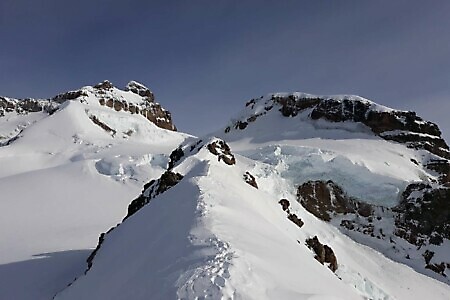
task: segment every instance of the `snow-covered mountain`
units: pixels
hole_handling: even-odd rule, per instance
[[[103,82],[112,100],[110,104],[95,92],[98,87],[87,87],[60,104],[54,109],[27,114],[29,126],[15,138],[12,134],[0,150],[0,159],[9,164],[10,173],[0,178],[0,185],[15,187],[7,195],[12,199],[0,202],[12,211],[0,233],[13,247],[5,250],[10,261],[22,261],[37,253],[62,251],[92,248],[93,235],[103,232],[94,251],[58,260],[58,272],[65,272],[65,281],[39,282],[21,299],[48,299],[50,294],[58,299],[450,299],[450,180],[449,149],[436,125],[420,118],[415,113],[393,110],[357,96],[318,96],[301,93],[278,93],[251,100],[228,126],[204,137],[198,138],[156,127],[174,129],[169,117],[146,118],[117,107],[115,100],[122,95],[127,103],[138,103],[130,95],[154,99],[143,85],[134,83],[123,92]],[[49,220],[32,219],[32,212],[40,212],[41,205],[28,194],[17,191],[19,185],[33,182],[41,178],[40,186],[48,185],[38,198],[46,207]],[[20,242],[14,242],[13,233],[5,225],[18,227],[17,215],[31,218]],[[6,296],[16,295],[20,280],[8,280]],[[30,265],[8,264],[6,270],[28,269]],[[10,128],[20,125],[13,113],[8,120]],[[23,158],[23,168],[16,167],[18,157]],[[70,196],[81,187],[86,194]],[[73,213],[64,214],[61,203]],[[25,239],[29,240],[33,247],[26,247]],[[72,283],[69,276],[78,276]],[[105,227],[120,223],[109,230]]]
[[[99,233],[105,231],[123,218],[130,200],[140,193],[143,184],[163,173],[168,161],[168,154],[189,136],[175,131],[170,114],[154,101],[153,93],[138,82],[130,82],[123,92],[106,81],[93,87],[89,86],[48,99],[24,99],[0,98],[0,209],[2,213],[0,220],[0,299],[49,299],[84,271],[86,258],[97,242]]]

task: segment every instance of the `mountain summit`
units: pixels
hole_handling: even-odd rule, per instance
[[[122,111],[132,114],[138,114],[142,115],[157,126],[166,129],[176,131],[176,128],[172,121],[170,112],[161,107],[161,105],[155,102],[155,98],[152,92],[145,86],[135,81],[130,81],[123,91],[117,88],[109,81],[106,80],[94,86],[87,86],[77,90],[63,93],[49,99],[17,99],[4,97],[0,97],[0,117],[9,117],[17,115],[25,115],[40,112],[48,114],[52,114],[68,101],[75,101],[87,105],[108,107],[118,112]],[[6,136],[13,134],[7,131]],[[3,139],[5,139],[5,133],[3,133]]]
[[[52,258],[61,250],[94,248],[77,256],[70,254],[55,267],[50,268],[51,258],[41,268],[53,271],[36,282],[37,269],[22,268],[28,276],[16,271],[32,287],[18,297],[11,278],[0,273],[0,296],[18,299],[268,299],[448,299],[450,292],[450,151],[437,125],[421,118],[413,112],[394,110],[358,96],[347,95],[321,96],[299,93],[275,93],[253,99],[223,128],[199,138],[173,131],[170,114],[155,104],[153,94],[142,84],[130,82],[122,92],[106,81],[100,84],[60,95],[48,100],[35,100],[40,110],[23,115],[22,101],[5,98],[16,106],[5,114],[3,126],[17,117],[35,118],[15,137],[8,137],[0,149],[0,159],[7,167],[0,171],[0,189],[9,200],[1,202],[1,209],[32,220],[23,232],[16,232],[32,246],[26,247],[5,229],[1,233],[18,253],[9,252],[4,261],[23,261],[41,252]],[[46,205],[45,221],[34,218],[30,211],[41,211],[39,205]],[[16,189],[19,183],[34,190],[37,201],[32,201],[29,193]],[[3,228],[23,221],[8,216]],[[38,186],[51,186],[52,192],[36,192]],[[56,238],[44,238],[47,230]]]
[[[87,272],[54,299],[141,299],[309,299],[314,296],[323,299],[406,299],[421,298],[446,299],[450,293],[449,282],[449,174],[448,147],[436,125],[420,118],[415,113],[394,110],[357,96],[317,96],[301,93],[278,93],[250,100],[243,111],[225,128],[207,136],[189,139],[172,151],[166,170],[161,176],[148,182],[140,195],[133,200],[122,223],[101,236],[97,247],[88,259]]]

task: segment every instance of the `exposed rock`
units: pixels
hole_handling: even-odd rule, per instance
[[[426,250],[423,254],[423,256],[425,260],[426,264],[429,264],[435,253],[432,251]]]
[[[233,165],[236,163],[235,158],[231,151],[230,147],[222,140],[218,140],[208,144],[207,148],[210,152],[215,155],[218,156],[218,160],[221,161],[221,160],[225,163],[229,165]]]
[[[291,214],[293,213],[289,214],[288,215],[288,219],[298,226],[300,229],[304,224],[304,222],[299,218],[298,217],[296,214]]]
[[[371,215],[371,207],[358,201],[346,195],[341,188],[331,181],[324,182],[322,181],[309,181],[300,186],[297,191],[297,197],[299,202],[311,213],[320,219],[326,221],[330,221],[332,216],[338,214],[345,214],[358,212],[366,216]]]
[[[179,161],[184,155],[184,153],[181,147],[179,147],[172,151],[169,157],[168,169],[170,170],[174,167],[175,163]]]
[[[101,246],[104,241],[105,233],[101,233],[99,237],[99,239],[96,247],[91,253],[87,259],[86,261],[87,263],[87,268],[85,272],[86,275],[86,272],[91,268],[93,263],[93,259],[94,259],[97,253]]]
[[[401,249],[396,248],[396,240],[403,239],[411,245],[409,249],[421,249],[427,268],[446,277],[446,262],[431,263],[434,252],[428,249],[441,245],[446,240],[450,240],[450,189],[443,187],[434,187],[424,183],[415,183],[408,186],[403,193],[399,205],[389,208],[369,204],[347,196],[342,189],[332,182],[312,181],[300,186],[298,190],[298,200],[308,211],[324,221],[331,222],[345,233],[349,231],[357,232],[373,238],[390,242],[398,255],[390,258],[396,258],[408,256],[410,260],[418,261],[416,257],[411,259],[404,245]],[[386,231],[386,224],[391,224]]]
[[[320,103],[321,99],[319,98],[312,99],[306,98],[299,98],[294,95],[290,95],[286,97],[282,97],[272,96],[272,100],[276,103],[280,104],[281,106],[280,110],[283,116],[289,117],[293,117],[297,115],[301,111],[305,109],[313,107]]]
[[[449,160],[443,160],[432,160],[431,161],[427,163],[426,167],[442,175],[439,178],[439,182],[444,185],[446,185],[450,188],[450,164]]]
[[[108,90],[114,88],[114,87],[111,82],[107,81],[109,80],[104,80],[103,82],[99,83],[96,85],[94,85],[94,88],[100,90]]]
[[[309,248],[313,250],[316,255],[315,254],[315,259],[317,260],[322,264],[328,263],[327,264],[331,271],[335,272],[338,268],[337,260],[335,255],[332,249],[328,246],[321,243],[320,242],[317,236],[312,237],[314,238],[310,238],[306,240],[306,244]]]
[[[256,188],[257,190],[258,188],[258,186],[256,181],[254,177],[250,172],[246,171],[246,172],[243,176],[245,182],[250,185]]]
[[[38,99],[30,99],[30,98],[18,100],[18,99],[7,98],[5,97],[0,97],[0,116],[4,116],[7,113],[15,112],[15,113],[24,115],[25,114],[36,112],[45,112],[51,115],[57,108],[57,104],[50,100]]]
[[[332,122],[354,121],[355,122],[364,122],[371,105],[365,102],[348,100],[339,101],[332,99],[322,99],[314,108],[310,115],[313,120],[320,119],[325,119]]]
[[[193,152],[196,148],[197,152],[200,151],[200,150],[203,146],[203,142],[200,138],[196,143],[191,145],[190,148],[190,152]]]
[[[281,199],[278,203],[283,207],[281,208],[285,211],[288,211],[289,210],[290,202],[286,199]]]
[[[114,87],[109,81],[106,80],[92,87],[87,87],[79,90],[66,92],[58,95],[50,99],[22,99],[22,100],[0,97],[0,116],[4,116],[6,113],[15,112],[19,114],[26,114],[32,112],[38,112],[42,111],[51,114],[55,112],[61,104],[67,101],[78,101],[82,103],[86,103],[91,95],[96,96],[100,105],[109,107],[117,111],[123,111],[142,115],[157,126],[164,129],[176,131],[177,130],[172,121],[172,117],[169,111],[162,108],[160,104],[154,102],[154,95],[150,90],[141,84],[133,81],[127,85],[126,90],[134,93],[142,97],[142,103],[128,103],[120,93]]]
[[[74,100],[80,97],[84,96],[88,96],[85,90],[77,90],[75,91],[71,91],[64,93],[58,95],[50,99],[53,101],[61,104],[62,103],[69,100]]]
[[[110,135],[115,136],[116,132],[116,130],[111,128],[107,125],[99,120],[95,115],[92,115],[88,117],[92,120],[92,122],[100,127],[104,130],[112,134]]]
[[[439,263],[441,264],[427,264],[425,268],[432,270],[432,271],[441,275],[445,277],[446,277],[445,271],[446,269],[446,264],[443,262]]]
[[[130,91],[141,96],[142,97],[146,97],[149,102],[154,102],[154,96],[152,92],[146,87],[142,84],[135,81],[130,81],[127,85],[125,89],[126,91]]]
[[[168,170],[157,180],[153,180],[146,184],[143,191],[139,197],[132,201],[128,207],[128,212],[124,220],[131,216],[144,206],[149,203],[151,199],[152,199],[158,195],[163,193],[169,189],[177,184],[184,177],[180,174]]]
[[[394,210],[398,213],[396,219],[396,235],[401,237],[407,240],[411,243],[419,246],[427,242],[440,243],[444,239],[450,239],[450,188],[437,188],[433,189],[431,186],[424,184],[410,184],[402,194],[402,201]]]
[[[248,124],[247,122],[238,121],[235,125],[235,129],[238,129],[242,130],[246,128]]]
[[[394,141],[405,144],[408,147],[416,149],[424,149],[443,158],[450,159],[450,151],[448,146],[445,141],[441,138],[441,132],[436,124],[424,120],[416,115],[416,113],[408,111],[384,110],[377,110],[372,102],[363,99],[359,99],[349,96],[342,99],[338,99],[323,97],[312,97],[294,93],[286,95],[280,94],[273,94],[270,100],[266,100],[265,105],[265,112],[252,115],[244,119],[236,121],[233,125],[235,129],[245,129],[249,122],[255,121],[258,117],[271,109],[273,105],[279,106],[281,114],[286,117],[295,117],[301,112],[308,109],[310,110],[309,117],[313,120],[323,119],[332,122],[340,122],[349,121],[362,123],[367,126],[377,135],[387,140]],[[261,99],[253,99],[246,103],[246,107],[253,109]],[[230,131],[231,127],[225,129],[226,133]]]

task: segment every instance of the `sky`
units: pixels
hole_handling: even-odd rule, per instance
[[[181,131],[202,135],[226,125],[230,118],[241,110],[247,100],[269,93],[299,91],[316,94],[356,94],[393,108],[416,111],[419,115],[438,124],[446,140],[450,143],[450,1],[387,0],[369,1],[356,0],[276,1],[225,0],[157,1],[80,0],[76,1],[46,0],[0,0],[0,95],[18,98],[47,98],[68,90],[72,90],[108,79],[117,87],[123,88],[130,79],[142,82],[154,92],[157,101],[172,112],[174,122]]]

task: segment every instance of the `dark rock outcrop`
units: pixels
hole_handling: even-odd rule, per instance
[[[401,203],[393,209],[397,213],[395,223],[397,228],[395,234],[400,237],[404,238],[412,244],[419,246],[428,243],[439,245],[446,239],[450,240],[450,188],[442,188],[434,189],[430,186],[425,184],[410,184],[403,193]]]
[[[128,102],[115,88],[110,81],[106,80],[92,87],[88,87],[73,91],[66,92],[49,99],[13,99],[4,97],[0,97],[0,117],[8,113],[15,112],[19,114],[24,114],[41,111],[50,114],[54,113],[59,107],[63,103],[67,101],[78,101],[82,103],[86,103],[89,96],[93,94],[98,100],[99,104],[113,109],[116,111],[124,111],[133,114],[140,114],[159,127],[164,129],[176,131],[176,127],[173,123],[171,113],[163,108],[159,103],[154,102],[155,98],[152,92],[142,84],[133,81],[129,83],[125,89],[142,97],[142,103]]]
[[[116,130],[111,128],[107,125],[99,120],[95,115],[92,115],[88,117],[92,120],[92,122],[100,127],[104,130],[111,134],[113,136],[115,136],[116,132]]]
[[[287,214],[287,218],[296,225],[300,228],[304,225],[304,223],[295,213],[291,213],[289,208],[290,206],[290,202],[286,199],[281,199],[278,203],[280,204],[284,212],[285,211]]]
[[[257,190],[258,188],[258,186],[254,176],[249,172],[247,171],[243,176],[245,182],[250,185],[256,188]]]
[[[344,97],[343,99],[336,99],[324,97],[306,97],[299,94],[289,94],[285,95],[277,94],[273,94],[271,99],[265,102],[266,111],[259,113],[238,121],[234,122],[234,128],[242,130],[246,128],[250,122],[256,120],[259,116],[263,115],[275,105],[280,106],[279,110],[284,117],[294,117],[304,110],[309,109],[309,117],[313,120],[323,119],[332,122],[342,122],[349,121],[362,123],[368,127],[377,135],[384,139],[405,144],[408,147],[418,149],[424,149],[443,158],[450,159],[450,151],[448,146],[441,136],[441,132],[436,124],[424,120],[417,116],[415,112],[391,110],[387,109],[379,110],[373,107],[375,104],[361,98]],[[246,103],[246,107],[253,109],[261,99],[253,99]],[[226,133],[230,131],[231,127],[225,129]]]
[[[128,83],[125,89],[126,91],[130,91],[142,97],[146,97],[149,102],[154,102],[154,96],[153,94],[148,88],[141,84],[135,81],[132,81]]]
[[[104,81],[93,86],[95,88],[93,89],[104,90],[108,90],[114,88],[113,84],[109,81],[108,80],[104,80]]]
[[[51,99],[51,100],[60,104],[70,100],[74,100],[76,99],[84,96],[85,97],[89,95],[83,90],[78,90],[76,91],[71,91],[64,93],[58,95],[52,98]]]
[[[225,164],[230,165],[234,165],[236,162],[235,158],[231,151],[230,147],[222,140],[218,140],[211,143],[207,146],[208,150],[214,155],[218,156],[218,160],[220,161],[222,160]]]
[[[43,112],[51,114],[57,109],[57,105],[50,100],[38,99],[30,99],[30,98],[18,100],[18,99],[7,98],[5,97],[0,97],[0,117],[3,116],[7,113],[15,112],[15,113],[24,115],[29,113],[38,112]]]
[[[363,202],[360,202],[346,195],[340,187],[330,180],[326,182],[322,181],[309,181],[300,186],[297,191],[297,196],[300,203],[311,213],[320,219],[326,221],[330,221],[332,217],[337,214],[357,213],[365,217],[372,215],[372,208],[367,204]]]
[[[337,259],[332,249],[327,245],[321,244],[317,236],[312,237],[314,238],[310,238],[306,240],[306,244],[309,248],[313,250],[316,255],[315,254],[315,259],[321,263],[322,264],[328,264],[329,269],[333,272],[337,272],[335,271],[339,268],[338,267]]]
[[[290,202],[286,199],[282,199],[278,202],[282,207],[282,208],[284,211],[288,211],[290,206]]]
[[[169,189],[177,184],[184,177],[180,174],[168,170],[157,180],[153,180],[146,184],[142,193],[139,197],[132,201],[128,207],[128,212],[124,220],[131,216],[144,206],[149,203],[151,199],[152,199],[158,195],[163,193]]]
[[[179,147],[172,151],[169,157],[168,169],[170,170],[174,167],[175,163],[179,161],[184,155],[184,152],[181,147]]]
[[[295,224],[300,228],[304,225],[304,222],[295,214],[292,213],[288,214],[288,219]]]
[[[395,240],[399,238],[410,243],[412,249],[421,250],[425,261],[424,267],[444,276],[447,269],[447,262],[431,262],[434,254],[429,248],[441,245],[444,240],[450,240],[450,189],[445,187],[437,188],[424,183],[418,183],[410,184],[402,194],[400,203],[392,208],[372,205],[350,197],[338,186],[331,181],[311,181],[299,186],[297,195],[298,200],[306,210],[322,220],[333,223],[345,233],[352,232],[357,232],[370,237],[390,243],[397,253],[403,253],[404,256],[409,257],[408,253],[402,248],[397,250]],[[385,231],[387,222],[393,225],[390,231]]]

